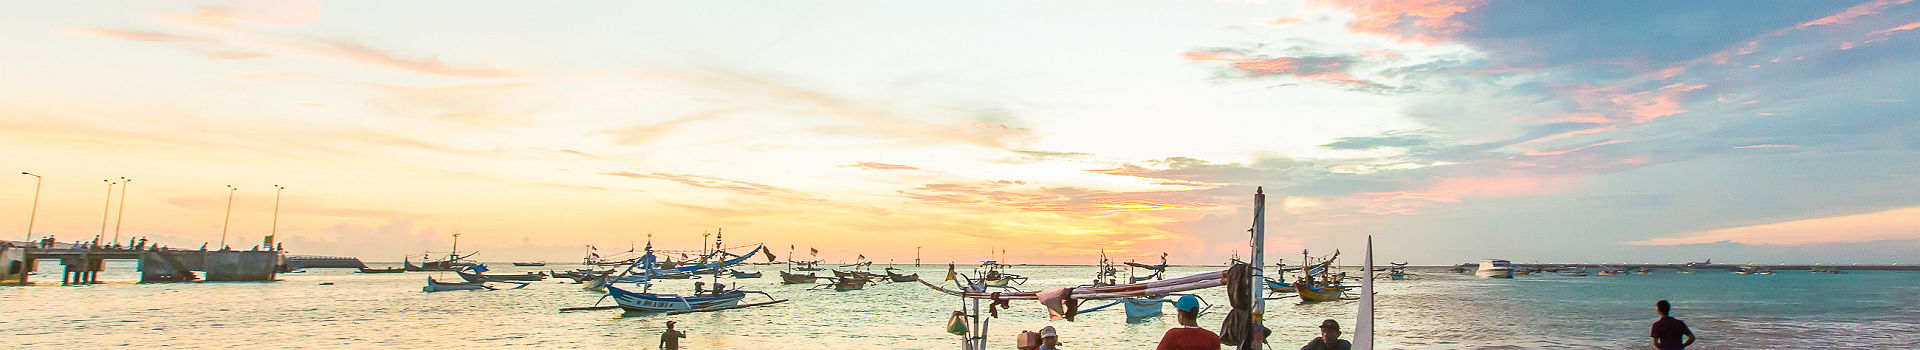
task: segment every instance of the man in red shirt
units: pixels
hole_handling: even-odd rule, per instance
[[[1178,322],[1182,327],[1171,329],[1167,331],[1158,345],[1157,350],[1194,350],[1198,349],[1213,350],[1222,350],[1221,338],[1215,333],[1198,326],[1197,319],[1200,307],[1198,298],[1191,295],[1184,295],[1175,304]]]

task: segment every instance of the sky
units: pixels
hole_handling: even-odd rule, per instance
[[[293,254],[356,256],[376,262],[448,249],[453,233],[482,260],[574,261],[590,251],[619,252],[650,242],[661,249],[698,250],[706,232],[722,232],[725,246],[764,243],[781,257],[815,248],[828,261],[911,262],[917,252],[927,261],[1093,264],[1101,253],[1123,260],[1212,264],[1247,255],[1256,187],[1266,192],[1268,258],[1360,251],[1370,234],[1382,260],[1445,265],[1498,257],[1520,262],[1920,263],[1920,70],[1920,5],[1909,1],[1615,1],[1278,0],[1274,1],[998,1],[940,2],[616,1],[549,3],[485,1],[174,2],[0,1],[0,169],[44,176],[30,235],[65,241],[139,236],[180,248],[221,241],[243,249],[272,232]],[[22,240],[35,207],[35,177],[9,174],[0,185],[0,231]]]

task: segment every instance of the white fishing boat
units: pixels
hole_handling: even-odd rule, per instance
[[[422,288],[423,292],[436,292],[447,291],[470,290],[489,290],[494,288],[487,287],[483,282],[461,282],[453,283],[439,282],[431,277],[427,277],[428,284]]]
[[[1477,271],[1475,272],[1476,276],[1487,278],[1513,278],[1513,270],[1510,262],[1506,260],[1496,259],[1491,259],[1481,262]]]
[[[1560,273],[1562,276],[1577,277],[1583,277],[1588,275],[1587,270],[1583,267],[1574,266],[1572,267],[1568,267],[1561,269]]]

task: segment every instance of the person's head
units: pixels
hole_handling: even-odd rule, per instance
[[[670,330],[674,329],[675,323],[677,322],[673,321],[666,321],[665,324],[666,328]]]
[[[1038,332],[1041,339],[1041,344],[1049,347],[1056,345],[1058,341],[1058,337],[1056,329],[1051,326],[1047,326],[1040,329]]]
[[[1323,341],[1330,342],[1339,338],[1341,334],[1338,322],[1332,319],[1325,319],[1320,326],[1321,336]]]
[[[1670,303],[1666,300],[1661,300],[1656,303],[1656,307],[1658,312],[1661,316],[1668,316],[1670,312],[1671,307]]]
[[[1184,325],[1192,326],[1197,325],[1197,316],[1200,306],[1198,298],[1192,295],[1183,295],[1176,301],[1175,306],[1179,322]]]

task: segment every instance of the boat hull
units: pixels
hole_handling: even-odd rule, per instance
[[[1163,309],[1164,299],[1160,298],[1127,298],[1123,300],[1122,304],[1128,318],[1133,319],[1143,318],[1163,315]]]
[[[634,312],[661,312],[730,306],[736,305],[746,296],[746,292],[734,291],[712,296],[706,296],[684,297],[672,294],[653,294],[632,292],[613,286],[607,286],[609,296],[623,309]]]
[[[423,292],[459,291],[460,290],[482,290],[488,288],[482,283],[447,283],[439,282],[428,276],[428,284],[422,288]]]
[[[1338,287],[1320,288],[1316,288],[1301,284],[1293,284],[1295,291],[1304,302],[1317,302],[1334,301],[1342,299],[1344,295],[1344,290]]]
[[[1506,269],[1491,269],[1489,270],[1477,270],[1475,273],[1476,276],[1486,278],[1513,278],[1514,275],[1512,270]]]
[[[1270,279],[1265,281],[1270,292],[1279,293],[1290,293],[1294,292],[1294,288],[1291,284]]]

